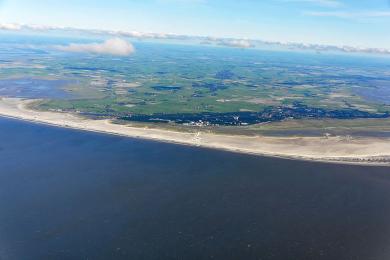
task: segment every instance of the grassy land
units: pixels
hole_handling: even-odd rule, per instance
[[[201,126],[203,127],[172,124],[150,123],[142,123],[123,121],[115,121],[119,124],[125,124],[136,127],[145,128],[154,128],[193,133],[202,132],[221,134],[254,136],[258,135],[273,136],[325,136],[328,134],[335,136],[345,136],[349,135],[354,137],[373,136],[390,136],[390,119],[365,119],[343,120],[335,120],[327,119],[325,120],[287,120],[280,122],[267,123],[249,126]]]
[[[290,107],[297,103],[313,108],[329,110],[341,110],[350,109],[374,113],[382,113],[390,110],[386,97],[389,88],[388,67],[368,60],[360,63],[356,67],[355,62],[318,55],[291,54],[243,50],[144,44],[139,45],[134,56],[123,58],[87,55],[72,55],[61,53],[23,53],[10,57],[11,62],[1,68],[0,79],[29,77],[71,80],[73,83],[64,87],[63,91],[72,93],[73,99],[51,99],[40,103],[39,109],[91,113],[115,117],[131,114],[149,115],[159,113],[167,114],[212,112],[217,113],[252,111],[258,112],[270,107]],[[297,122],[288,120],[283,122],[242,127],[232,129],[215,127],[215,131],[252,134],[287,131],[322,133],[329,130],[336,132],[341,131],[383,130],[387,128],[388,120],[341,120],[302,120]]]

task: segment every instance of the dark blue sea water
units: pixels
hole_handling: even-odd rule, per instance
[[[0,259],[301,259],[390,259],[390,168],[337,165],[267,158],[125,138],[51,127],[0,118]]]

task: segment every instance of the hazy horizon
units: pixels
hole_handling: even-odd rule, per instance
[[[388,31],[390,24],[390,6],[387,0],[362,1],[340,0],[289,0],[245,1],[175,0],[164,0],[130,1],[114,0],[109,2],[101,1],[84,1],[74,0],[63,2],[48,0],[29,1],[23,0],[0,0],[0,29],[17,30],[23,25],[35,30],[41,31],[51,28],[60,28],[67,27],[93,30],[135,32],[147,32],[164,35],[169,34],[192,36],[205,36],[221,38],[250,39],[286,43],[313,44],[343,46],[351,46],[357,48],[364,48],[387,49],[390,44],[390,35]]]

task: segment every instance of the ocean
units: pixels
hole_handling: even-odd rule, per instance
[[[331,164],[254,156],[221,151],[65,129],[8,119],[0,118],[0,259],[301,259],[390,259],[390,168]]]

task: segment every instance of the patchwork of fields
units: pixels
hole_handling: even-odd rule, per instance
[[[11,52],[2,45],[0,67],[0,96],[12,96],[28,98],[43,98],[38,108],[44,110],[67,111],[95,117],[108,117],[137,122],[168,122],[190,125],[250,125],[267,122],[282,121],[286,119],[324,119],[389,118],[390,106],[390,62],[383,58],[348,56],[337,54],[328,54],[268,51],[214,47],[135,42],[136,52],[130,57],[119,57],[70,54],[52,50],[17,48]]]

